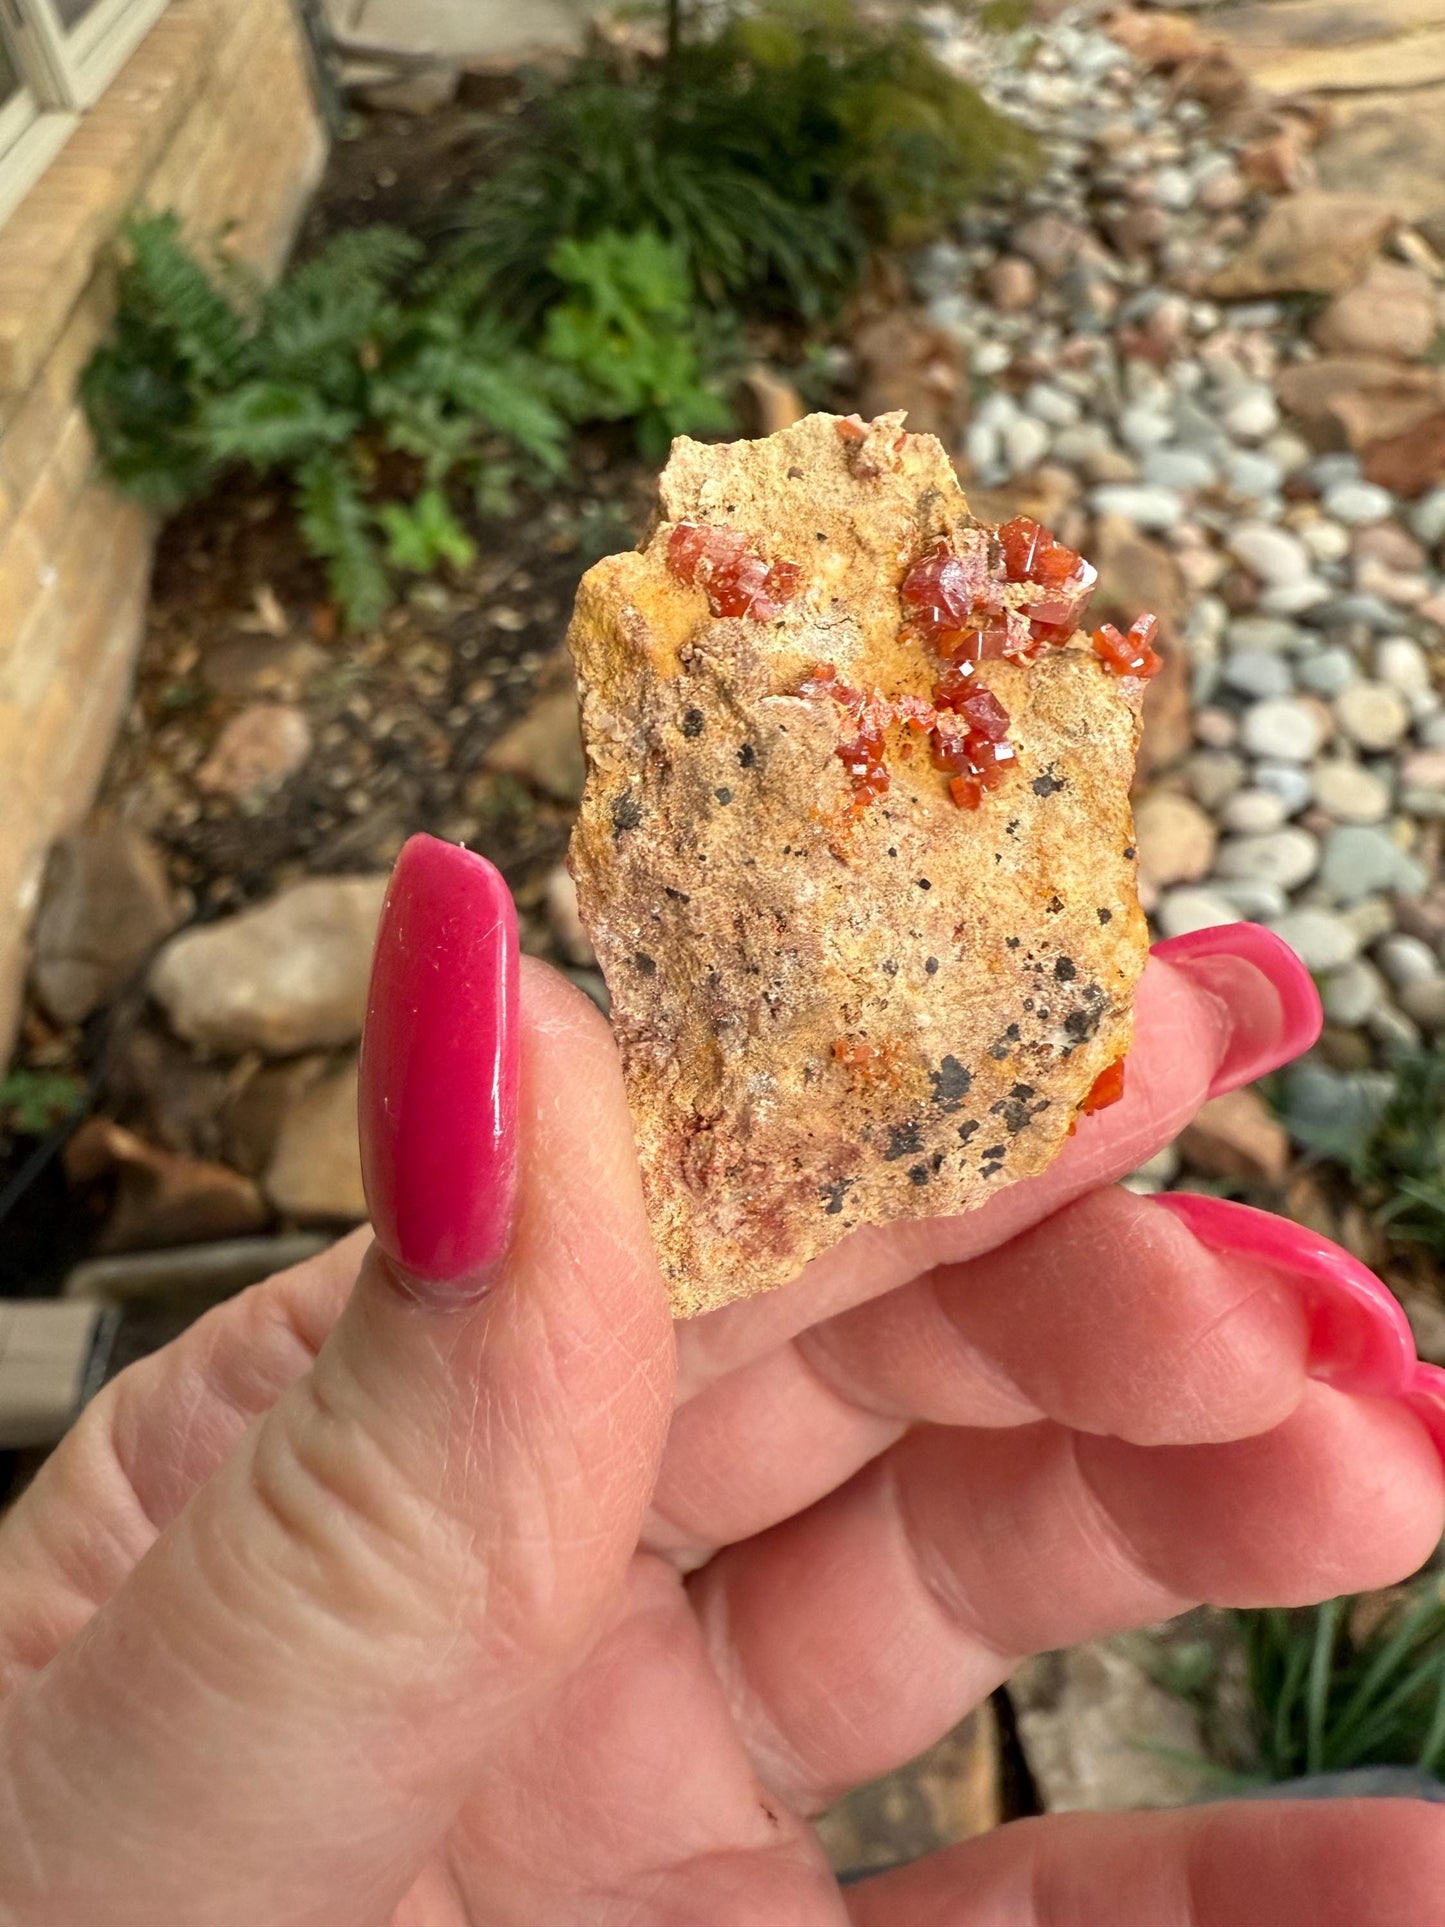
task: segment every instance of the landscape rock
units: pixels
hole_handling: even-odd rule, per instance
[[[988,297],[995,308],[1004,313],[1023,312],[1032,307],[1038,295],[1038,274],[1032,262],[1016,255],[1002,257],[992,263],[986,272],[985,280]]]
[[[931,323],[920,311],[906,307],[893,307],[855,329],[851,341],[858,365],[859,409],[866,420],[894,410],[906,411],[910,431],[936,434],[951,447],[967,424],[969,397],[966,359],[955,335]],[[803,419],[800,408],[793,422]],[[1031,464],[1020,460],[1017,469]],[[1040,459],[1043,447],[1031,459]]]
[[[1419,863],[1399,847],[1384,830],[1377,827],[1345,825],[1333,830],[1326,840],[1319,876],[1321,888],[1332,902],[1348,906],[1375,892],[1420,892],[1429,880]]]
[[[1158,924],[1166,937],[1182,936],[1201,929],[1228,925],[1242,920],[1241,915],[1228,900],[1215,891],[1180,887],[1170,891],[1161,899],[1157,914]]]
[[[579,707],[575,687],[561,687],[542,694],[529,710],[494,742],[486,756],[486,767],[493,772],[514,776],[557,801],[576,804],[582,795],[586,772],[581,743]]]
[[[371,82],[359,89],[359,96],[371,110],[419,118],[424,118],[451,104],[457,96],[461,78],[461,66],[456,62],[437,59],[408,72],[380,81]]]
[[[1342,483],[1329,491],[1324,500],[1324,507],[1328,515],[1350,527],[1362,527],[1381,522],[1393,512],[1394,502],[1390,492],[1368,481]]]
[[[226,796],[241,803],[261,799],[279,788],[305,764],[312,751],[312,733],[304,713],[293,705],[267,702],[252,704],[236,714],[222,729],[208,758],[196,772],[197,786],[207,793]]]
[[[582,922],[578,904],[576,883],[566,866],[558,864],[547,877],[545,899],[549,923],[555,943],[564,960],[580,968],[594,968],[597,960],[594,948]]]
[[[1228,831],[1251,834],[1267,833],[1280,827],[1285,823],[1287,812],[1284,799],[1275,791],[1259,788],[1247,788],[1239,791],[1227,800],[1220,811],[1220,821]]]
[[[1298,826],[1289,826],[1261,835],[1226,838],[1220,846],[1217,859],[1219,876],[1265,880],[1289,892],[1307,881],[1320,863],[1320,850],[1317,838]]]
[[[67,1144],[63,1159],[67,1180],[74,1189],[107,1199],[100,1227],[90,1248],[99,1254],[132,1251],[249,1236],[266,1227],[270,1214],[254,1183],[220,1164],[159,1150],[105,1116],[92,1116],[84,1121]]]
[[[1378,970],[1366,959],[1359,957],[1324,976],[1319,986],[1326,1018],[1331,1022],[1353,1029],[1363,1026],[1386,998],[1386,987]]]
[[[1309,970],[1318,973],[1338,970],[1355,960],[1360,946],[1358,937],[1345,920],[1323,909],[1307,907],[1291,911],[1273,921],[1272,928],[1296,953]]]
[[[1389,814],[1391,798],[1389,787],[1373,772],[1359,764],[1339,759],[1321,760],[1313,769],[1314,797],[1320,808],[1339,822],[1371,824],[1380,822]]]
[[[1431,946],[1417,937],[1402,933],[1394,933],[1382,939],[1375,953],[1381,968],[1393,988],[1398,992],[1417,982],[1428,980],[1441,974],[1441,961]]]
[[[758,435],[767,435],[792,425],[806,413],[806,406],[793,385],[764,364],[756,363],[743,372],[740,383],[742,411],[748,432]]]
[[[157,848],[137,829],[111,816],[101,815],[59,840],[50,850],[33,935],[31,978],[36,994],[51,1016],[63,1024],[79,1023],[109,1001],[139,969],[154,948],[175,929],[183,915]]]
[[[254,1049],[273,1056],[350,1044],[360,1035],[369,980],[372,945],[387,881],[385,876],[316,879],[291,886],[264,905],[175,936],[152,965],[148,984],[178,1034],[203,1050],[233,1053]]]
[[[1197,1713],[1181,1698],[1164,1691],[1120,1640],[1076,1647],[1025,1661],[1009,1681],[1021,1742],[1045,1809],[1050,1813],[1180,1803],[1200,1796],[1209,1783]]]
[[[1252,522],[1238,525],[1229,532],[1228,547],[1237,559],[1264,583],[1273,586],[1294,585],[1302,582],[1310,575],[1310,558],[1302,543],[1287,531],[1266,523]]]
[[[1191,794],[1207,811],[1218,811],[1230,797],[1245,784],[1248,769],[1242,758],[1228,750],[1201,749],[1189,758],[1182,768],[1181,775]]]
[[[1370,479],[1400,495],[1416,495],[1435,478],[1422,473],[1412,488],[1372,470],[1378,458],[1386,464],[1405,468],[1412,479],[1421,462],[1428,463],[1433,442],[1432,424],[1445,408],[1445,384],[1438,369],[1407,365],[1380,357],[1330,356],[1293,363],[1281,369],[1274,384],[1282,404],[1322,437],[1342,430],[1352,449],[1369,451],[1365,466]],[[1420,445],[1402,439],[1423,427],[1428,431]]]
[[[297,1099],[281,1122],[273,1156],[263,1182],[266,1193],[277,1212],[304,1223],[357,1223],[366,1217],[357,1134],[357,1065],[354,1059],[310,1085]]]
[[[1445,1029],[1445,974],[1408,983],[1399,993],[1399,1000],[1406,1014],[1423,1028],[1433,1034]]]
[[[1372,261],[1360,282],[1337,295],[1313,326],[1314,341],[1327,353],[1378,355],[1411,362],[1425,354],[1439,326],[1435,291],[1428,276],[1416,267],[1379,259]]]
[[[1289,1133],[1255,1089],[1245,1087],[1208,1100],[1180,1136],[1179,1147],[1187,1166],[1203,1175],[1255,1183],[1282,1183],[1291,1160]]]
[[[1392,206],[1371,196],[1315,190],[1294,194],[1273,204],[1239,256],[1206,283],[1208,293],[1219,299],[1278,293],[1335,293],[1350,286],[1366,268],[1398,219]]]
[[[1325,740],[1325,727],[1315,709],[1299,699],[1285,698],[1254,703],[1246,712],[1241,726],[1241,741],[1251,755],[1287,762],[1309,762]]]
[[[1216,827],[1207,813],[1186,796],[1160,789],[1151,791],[1139,799],[1134,808],[1135,834],[1141,875],[1160,888],[1183,882],[1197,881],[1208,873],[1216,846]]]
[[[1046,277],[1056,279],[1063,275],[1081,255],[1098,254],[1098,244],[1086,228],[1056,213],[1046,212],[1035,216],[1016,229],[1012,236],[1013,252],[1024,258]]]
[[[1342,733],[1361,748],[1372,751],[1389,750],[1407,734],[1410,724],[1409,705],[1398,690],[1380,682],[1362,680],[1351,685],[1336,698],[1331,708]]]
[[[1437,409],[1391,434],[1371,433],[1368,416],[1361,424],[1357,416],[1354,429],[1364,450],[1365,471],[1369,479],[1403,498],[1415,497],[1436,482],[1445,468],[1445,409]],[[1343,405],[1336,411],[1345,415]]]

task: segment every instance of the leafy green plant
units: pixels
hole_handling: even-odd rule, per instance
[[[648,456],[660,457],[673,435],[727,429],[732,418],[728,406],[705,381],[686,265],[679,247],[649,229],[626,235],[610,230],[587,242],[565,241],[555,251],[551,266],[567,293],[547,314],[543,351],[549,361],[574,379],[568,399],[572,413],[581,418],[635,421],[640,449]]]
[[[77,1112],[85,1103],[86,1091],[83,1082],[69,1073],[21,1068],[12,1070],[0,1078],[0,1119],[9,1130],[25,1136],[41,1136]]]
[[[92,357],[81,388],[103,463],[116,484],[161,510],[175,509],[233,466],[290,477],[295,487],[300,527],[350,622],[374,623],[391,599],[388,567],[420,569],[469,558],[470,542],[450,505],[453,491],[465,488],[490,507],[521,464],[541,475],[558,473],[568,430],[546,368],[477,304],[475,280],[463,274],[416,281],[421,249],[411,237],[383,227],[349,231],[264,292],[219,259],[204,268],[185,245],[175,216],[142,217],[129,226],[115,333]]]
[[[1396,1608],[1362,1631],[1356,1631],[1359,1602],[1341,1598],[1301,1611],[1267,1609],[1238,1612],[1262,1767],[1273,1781],[1371,1764],[1407,1764],[1435,1773],[1445,1772],[1445,1588],[1435,1578],[1403,1597]]]
[[[695,287],[712,303],[730,302],[743,311],[814,317],[834,306],[858,279],[872,246],[926,239],[1005,169],[1033,167],[1037,144],[942,66],[915,23],[866,15],[850,0],[768,0],[745,11],[723,12],[720,30],[689,37],[674,9],[666,59],[624,68],[598,60],[579,62],[564,83],[541,91],[517,122],[511,152],[473,199],[460,249],[512,302],[539,313],[556,297],[556,251],[563,242],[592,240],[605,231],[654,231],[678,247]]]

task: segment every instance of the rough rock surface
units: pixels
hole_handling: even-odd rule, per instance
[[[962,1211],[1053,1160],[1094,1082],[1129,1046],[1132,993],[1146,953],[1128,800],[1142,684],[1109,674],[1081,637],[1034,662],[984,661],[977,676],[1007,707],[1020,764],[976,809],[958,809],[921,743],[910,756],[896,724],[887,735],[888,794],[860,804],[839,755],[839,711],[830,696],[799,692],[817,666],[890,697],[929,694],[939,662],[902,629],[899,580],[945,531],[967,524],[967,506],[941,445],[885,416],[852,441],[835,417],[815,415],[767,441],[710,447],[679,439],[660,486],[660,519],[643,549],[601,561],[582,582],[570,636],[581,682],[589,777],[571,853],[581,908],[612,995],[653,1231],[677,1309],[690,1314],[781,1283],[858,1224]],[[713,618],[704,594],[669,570],[668,537],[682,521],[743,531],[765,560],[800,565],[801,589],[771,620]]]

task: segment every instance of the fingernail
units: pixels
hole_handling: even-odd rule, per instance
[[[1445,1460],[1445,1371],[1434,1365],[1422,1363],[1416,1365],[1402,1401],[1424,1425]]]
[[[516,1189],[518,936],[514,905],[500,874],[484,857],[419,834],[405,843],[385,899],[376,945],[360,1062],[359,1125],[364,1186],[377,1241],[411,1282],[446,1288],[448,1299],[479,1297],[508,1243]]]
[[[1399,1398],[1415,1392],[1417,1373],[1431,1369],[1418,1364],[1413,1335],[1402,1307],[1382,1281],[1344,1249],[1293,1221],[1241,1204],[1187,1192],[1157,1194],[1152,1201],[1182,1221],[1206,1247],[1261,1263],[1289,1280],[1302,1297],[1310,1319],[1309,1373],[1312,1378],[1350,1392]],[[1439,1413],[1445,1431],[1444,1404]]]
[[[1200,930],[1154,944],[1151,954],[1182,970],[1221,1006],[1226,1026],[1227,1047],[1209,1088],[1210,1097],[1232,1091],[1293,1060],[1317,1041],[1323,1020],[1320,998],[1309,973],[1289,945],[1266,928],[1247,922]]]

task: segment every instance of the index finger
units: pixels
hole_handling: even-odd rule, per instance
[[[969,1215],[863,1227],[806,1267],[795,1283],[777,1292],[729,1305],[679,1326],[679,1402],[844,1309],[881,1295],[941,1264],[957,1262],[994,1248],[1086,1192],[1129,1173],[1174,1139],[1207,1098],[1247,1084],[1307,1050],[1320,1033],[1321,1009],[1313,981],[1289,945],[1259,925],[1238,924],[1201,931],[1156,945],[1139,988],[1125,1094],[1121,1102],[1087,1120],[1044,1174],[1017,1183]]]

